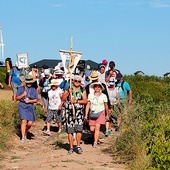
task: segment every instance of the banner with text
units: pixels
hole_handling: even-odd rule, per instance
[[[71,51],[65,50],[59,50],[59,51],[64,68],[66,74],[67,73],[73,73],[82,55],[82,52]]]
[[[18,54],[17,55],[18,68],[20,69],[23,68],[28,68],[29,67],[28,60],[28,53],[20,53]]]

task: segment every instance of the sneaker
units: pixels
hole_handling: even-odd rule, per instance
[[[95,142],[94,141],[93,148],[97,148],[97,143]]]
[[[97,143],[99,145],[103,143],[102,141],[98,140]]]
[[[105,134],[106,138],[109,134],[109,130],[106,130]]]
[[[21,141],[23,144],[26,140],[26,138],[24,137],[22,137]]]
[[[109,132],[109,136],[110,134],[112,137],[113,133],[113,132],[110,128]]]
[[[42,132],[46,135],[50,136],[50,134],[51,134],[49,130]]]
[[[77,152],[78,154],[82,154],[83,151],[81,147],[77,147]]]
[[[70,148],[68,152],[68,154],[72,154],[74,152],[73,148]]]

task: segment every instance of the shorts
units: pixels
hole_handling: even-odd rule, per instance
[[[13,89],[13,94],[16,94],[18,89],[21,85],[18,85],[14,83],[11,83],[12,91]]]
[[[95,126],[97,124],[105,124],[105,112],[103,111],[100,116],[96,119],[89,119],[89,126]]]
[[[51,123],[52,120],[54,120],[54,122],[59,123],[63,122],[62,121],[61,111],[59,110],[50,110],[50,108],[47,112],[47,117],[46,121],[47,123]]]

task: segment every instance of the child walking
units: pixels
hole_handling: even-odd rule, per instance
[[[51,90],[49,91],[48,92],[48,96],[46,104],[45,111],[47,111],[47,120],[46,118],[47,125],[47,129],[48,130],[44,131],[44,134],[48,135],[52,134],[50,132],[51,121],[54,120],[55,120],[56,123],[58,123],[58,128],[59,128],[58,132],[61,132],[62,126],[62,119],[61,112],[62,104],[61,99],[63,92],[59,87],[60,83],[55,79],[52,79],[50,84],[48,85],[51,86]]]

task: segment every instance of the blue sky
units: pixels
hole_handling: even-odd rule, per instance
[[[5,57],[11,57],[14,63],[16,60],[16,53],[28,52],[29,62],[32,63],[44,59],[60,59],[59,49],[69,49],[71,36],[73,36],[73,50],[82,52],[83,54],[82,59],[86,60],[90,59],[99,63],[104,59],[115,61],[117,70],[118,69],[124,74],[130,75],[139,70],[143,71],[147,75],[163,76],[163,74],[170,71],[170,0],[14,0],[0,0],[0,23],[2,27],[4,44],[5,44]]]

